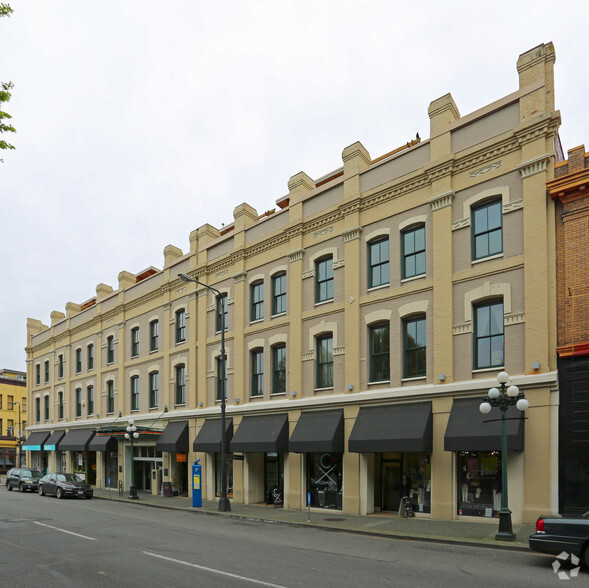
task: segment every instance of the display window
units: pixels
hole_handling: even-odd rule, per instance
[[[233,453],[227,451],[226,456],[227,480],[227,498],[233,498]],[[221,453],[215,453],[215,496],[220,498],[221,494]]]
[[[307,490],[310,494],[312,507],[341,510],[342,508],[342,487],[343,477],[342,454],[338,453],[307,453]]]
[[[283,454],[274,453],[266,453],[264,457],[264,491],[267,504],[282,505],[284,492],[283,487],[284,470],[283,461]]]
[[[497,517],[501,506],[502,475],[500,454],[496,452],[460,452],[458,456],[458,490],[457,511],[458,515],[485,517]]]
[[[113,452],[105,452],[105,469],[104,473],[105,477],[105,481],[104,482],[106,487],[116,488],[118,484],[118,452],[117,451]]]

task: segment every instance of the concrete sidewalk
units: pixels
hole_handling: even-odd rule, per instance
[[[321,528],[326,530],[341,531],[395,538],[506,549],[529,550],[528,536],[535,531],[535,525],[521,524],[512,526],[517,538],[513,542],[495,541],[495,535],[498,530],[498,519],[479,521],[452,521],[434,520],[427,518],[398,518],[396,514],[384,513],[369,515],[352,515],[338,511],[312,509],[309,520],[308,511],[292,510],[259,504],[251,505],[231,503],[231,511],[226,513],[219,512],[217,501],[203,501],[202,507],[192,508],[192,498],[182,497],[169,497],[140,493],[137,501],[128,498],[128,491],[121,496],[117,490],[94,489],[94,498],[118,501],[135,506],[146,506],[188,511],[198,515],[222,516],[269,523]]]

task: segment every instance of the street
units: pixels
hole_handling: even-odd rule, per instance
[[[553,558],[532,553],[380,538],[306,528],[269,524],[146,507],[139,504],[77,499],[61,500],[36,494],[9,492],[0,487],[0,569],[4,585],[71,586],[212,586],[272,586],[276,587],[319,586],[327,588],[341,586],[456,586],[462,584],[492,586],[555,586],[559,581],[552,568]],[[583,569],[573,583],[585,584],[589,573]]]

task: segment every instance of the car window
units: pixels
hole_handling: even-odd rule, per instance
[[[75,474],[64,474],[64,480],[66,480],[69,482],[81,482],[82,480]]]
[[[34,471],[32,472],[32,476],[34,479],[38,479],[42,478],[42,473],[39,471]]]
[[[57,476],[57,481],[66,481],[66,475],[60,474],[58,475]]]

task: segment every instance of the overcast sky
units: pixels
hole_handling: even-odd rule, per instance
[[[2,200],[0,318],[0,367],[25,370],[26,321],[29,316],[50,325],[50,312],[91,299],[99,282],[117,288],[119,271],[139,272],[149,266],[163,267],[163,248],[170,243],[188,252],[190,232],[206,223],[217,227],[232,222],[234,206],[246,201],[260,213],[274,207],[276,200],[288,192],[287,179],[302,170],[315,179],[342,165],[341,150],[359,139],[374,159],[419,135],[429,138],[428,104],[450,91],[462,116],[518,89],[517,57],[540,43],[553,41],[556,51],[556,104],[562,115],[561,138],[564,150],[589,142],[587,52],[587,2],[572,0],[563,5],[552,0],[479,2],[372,0],[303,1],[99,0],[6,0],[15,11],[11,18],[0,19],[0,80],[14,82],[13,99],[3,108],[12,114],[17,133],[8,138],[17,149],[0,153],[0,194]]]

